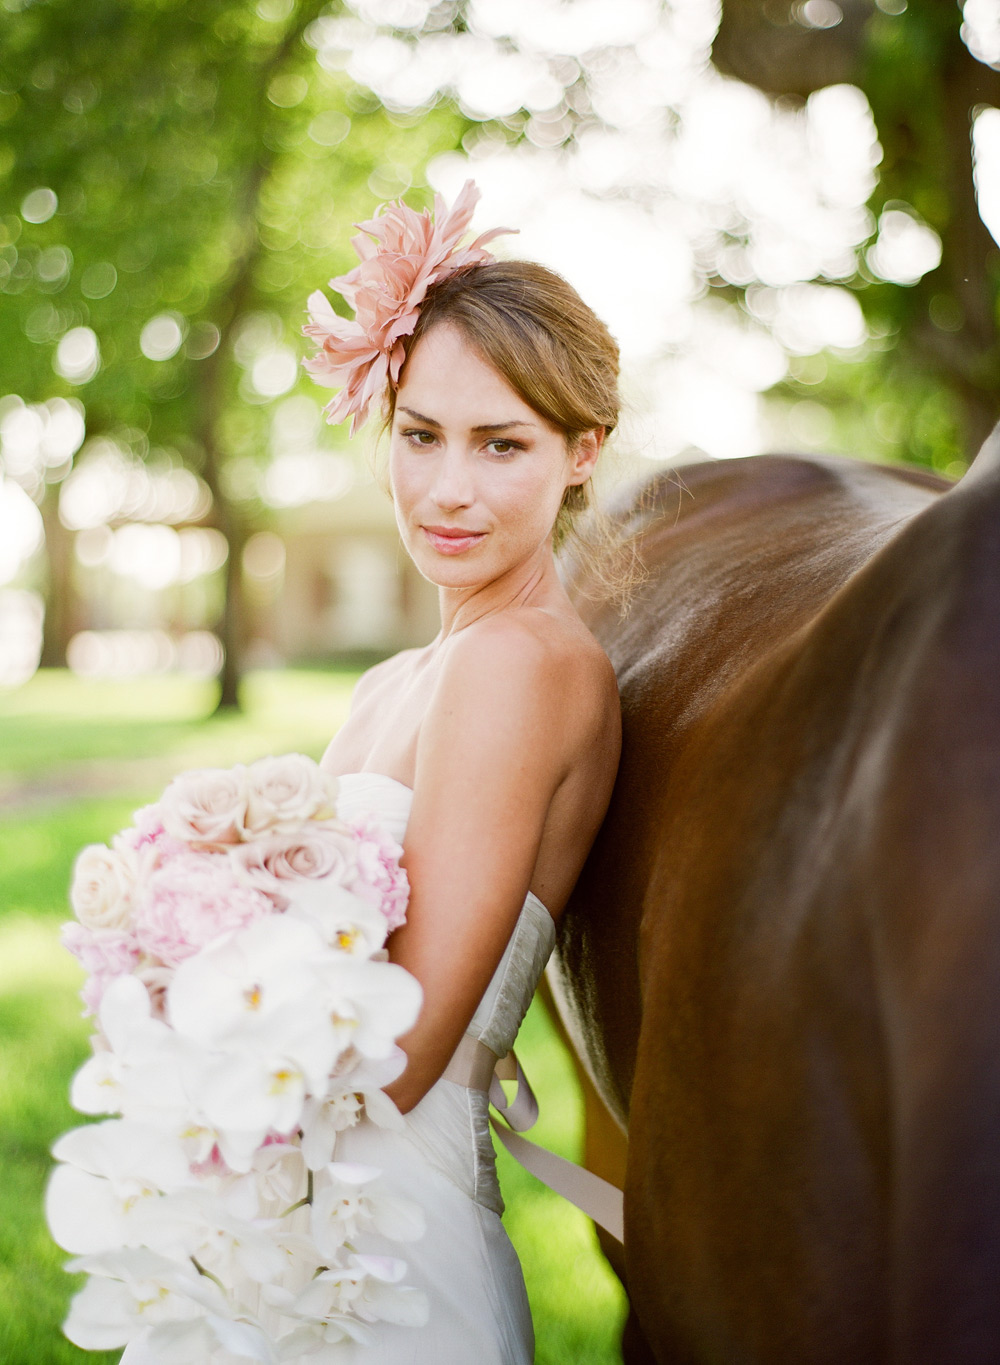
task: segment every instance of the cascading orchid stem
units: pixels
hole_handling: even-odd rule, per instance
[[[305,1196],[292,1204],[279,1215],[280,1218],[286,1218],[300,1208],[312,1205],[314,1193],[314,1173],[310,1168],[307,1172],[307,1188]]]
[[[190,1258],[191,1262],[199,1274],[210,1280],[225,1294],[225,1286],[217,1276],[202,1265],[193,1254]]]

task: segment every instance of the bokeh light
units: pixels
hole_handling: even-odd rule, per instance
[[[19,572],[23,563],[44,544],[44,530],[41,515],[29,496],[18,484],[0,475],[0,585],[11,583]]]
[[[152,318],[144,326],[141,333],[139,345],[143,355],[154,361],[165,361],[174,356],[180,348],[184,340],[184,319],[173,313],[163,313]]]
[[[47,187],[40,187],[28,193],[21,202],[21,215],[25,221],[34,224],[40,224],[48,221],[56,212],[58,208],[58,198],[54,191]]]
[[[973,127],[973,140],[976,184],[980,214],[996,241],[1000,244],[1000,109],[988,107],[978,110]]]
[[[90,381],[98,371],[101,360],[99,343],[96,333],[88,326],[77,326],[66,332],[60,340],[53,359],[53,366],[57,374],[72,383],[81,385]]]
[[[917,217],[908,206],[886,207],[880,216],[877,240],[866,254],[866,260],[873,273],[882,279],[901,285],[913,285],[925,274],[939,265],[941,258],[941,241],[937,234]]]
[[[0,686],[13,688],[27,682],[37,670],[42,648],[44,611],[43,600],[38,593],[24,589],[2,588],[0,592]]]
[[[176,670],[203,677],[215,676],[222,664],[222,647],[217,637],[208,631],[189,631],[176,640],[162,630],[119,629],[115,630],[78,632],[68,643],[68,661],[70,669],[80,676],[92,678],[139,677]]]

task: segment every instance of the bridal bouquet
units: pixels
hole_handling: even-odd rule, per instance
[[[53,1238],[76,1257],[67,1267],[91,1277],[73,1300],[63,1331],[84,1350],[124,1347],[123,1362],[297,1361],[316,1352],[334,1360],[338,1341],[367,1341],[373,1320],[417,1325],[427,1319],[424,1295],[401,1283],[407,1267],[400,1258],[358,1254],[351,1241],[369,1229],[400,1243],[423,1234],[420,1208],[380,1189],[380,1170],[336,1161],[337,1135],[366,1115],[383,1126],[403,1122],[382,1088],[401,1072],[404,1058],[394,1040],[414,1024],[421,1002],[419,984],[382,949],[388,932],[404,920],[408,889],[398,846],[371,822],[348,824],[336,818],[337,782],[303,755],[292,754],[234,768],[184,772],[108,846],[89,846],[77,858],[70,897],[77,919],[65,927],[64,941],[88,971],[83,1000],[98,1021],[93,1054],[72,1080],[71,1100],[78,1112],[113,1116],[67,1132],[56,1143],[46,1211]]]

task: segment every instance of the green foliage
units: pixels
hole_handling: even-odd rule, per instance
[[[112,0],[82,5],[72,0],[44,0],[0,19],[0,152],[5,306],[0,312],[0,342],[6,358],[5,385],[29,401],[80,392],[87,406],[89,431],[132,429],[141,454],[145,439],[171,446],[198,463],[197,438],[204,425],[208,360],[215,337],[255,311],[273,314],[275,332],[299,348],[306,294],[354,262],[348,245],[352,222],[370,212],[373,200],[420,182],[427,158],[458,143],[467,124],[446,108],[404,127],[341,72],[324,70],[303,35],[326,6],[318,0],[268,7],[231,0]],[[53,374],[55,343],[71,326],[93,327],[101,346],[100,371],[81,390]],[[141,353],[142,326],[162,312],[174,314],[187,339],[174,356],[158,362]],[[46,222],[24,222],[16,211],[26,195],[42,186],[55,191],[59,208]],[[243,407],[244,422],[230,431],[242,452],[249,435],[260,437],[259,411]],[[225,379],[225,406],[236,398],[239,371],[230,364]]]
[[[240,664],[240,555],[253,526],[265,519],[252,467],[268,459],[270,407],[276,396],[250,383],[255,360],[284,348],[293,358],[305,349],[300,333],[308,294],[354,263],[349,244],[353,223],[370,215],[374,200],[423,183],[425,162],[435,154],[458,146],[468,122],[445,104],[414,123],[393,116],[341,71],[326,69],[308,40],[314,23],[340,8],[320,0],[110,0],[81,4],[76,0],[5,0],[0,11],[0,349],[5,358],[4,388],[30,403],[75,393],[84,401],[89,437],[106,433],[136,458],[184,463],[200,471],[215,501],[211,514],[231,550],[217,627],[224,644],[221,706],[237,705]],[[64,603],[70,588],[50,570],[69,555],[53,548],[60,524],[50,505],[47,534],[50,566],[44,658],[50,663],[65,662]],[[60,359],[59,344],[76,328],[89,328],[97,339],[101,364],[72,373]],[[252,465],[250,479],[232,475],[236,462]],[[314,388],[303,371],[297,380],[303,391]],[[160,339],[145,330],[156,321]]]
[[[877,215],[887,208],[910,205],[942,240],[942,262],[913,285],[891,284],[875,279],[862,260],[856,288],[873,333],[885,342],[875,357],[885,397],[902,413],[896,447],[904,458],[943,469],[967,463],[1000,415],[1000,253],[977,212],[972,173],[971,135],[977,104],[998,100],[1000,85],[994,73],[971,57],[961,37],[961,6],[939,0],[913,0],[895,16],[876,9],[866,28],[858,80],[872,107],[882,151],[879,179],[870,205]]]

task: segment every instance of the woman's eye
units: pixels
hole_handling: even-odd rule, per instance
[[[419,446],[427,446],[433,443],[435,438],[433,434],[425,430],[411,429],[413,430],[404,430],[403,435],[410,443]]]
[[[502,458],[508,458],[514,456],[521,447],[512,441],[500,438],[497,438],[489,442],[488,448],[496,455]]]

